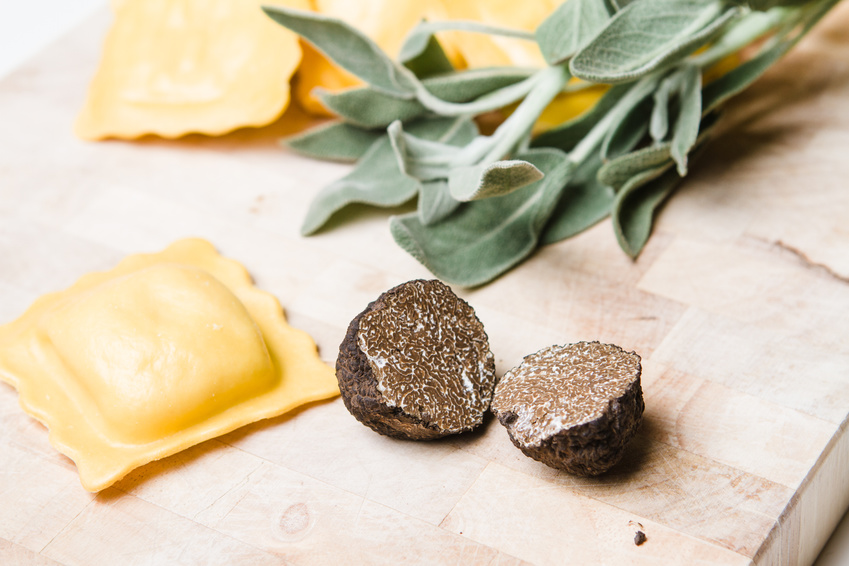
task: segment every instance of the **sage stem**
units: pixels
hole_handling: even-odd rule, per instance
[[[496,130],[490,138],[493,142],[492,146],[482,158],[484,162],[496,161],[511,153],[521,141],[531,130],[542,112],[561,91],[572,76],[567,65],[559,65],[546,68],[539,73],[539,81],[537,85],[528,95],[516,109]]]

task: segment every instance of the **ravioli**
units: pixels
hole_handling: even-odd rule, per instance
[[[99,140],[107,138],[135,139],[147,134],[175,138],[192,133],[220,135],[239,128],[263,126],[277,120],[289,103],[289,81],[302,59],[297,36],[271,21],[260,9],[262,2],[255,0],[112,0],[115,20],[106,38],[101,61],[89,87],[85,103],[75,123],[76,136],[86,140]],[[309,0],[273,0],[269,2],[309,10]]]
[[[0,328],[0,378],[18,389],[22,408],[49,428],[50,443],[76,463],[82,484],[89,491],[101,491],[137,467],[258,420],[276,416],[305,403],[330,398],[339,393],[334,370],[319,359],[315,343],[307,334],[288,325],[278,300],[255,287],[243,265],[222,257],[204,239],[181,240],[159,253],[128,256],[111,271],[87,274],[66,290],[40,297],[19,319]]]

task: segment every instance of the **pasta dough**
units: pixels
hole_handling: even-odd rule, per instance
[[[338,393],[334,371],[319,360],[314,341],[304,333],[288,326],[277,299],[253,286],[247,271],[238,263],[221,257],[207,241],[194,239],[177,242],[160,253],[129,256],[111,271],[89,274],[64,291],[43,296],[17,321],[0,328],[0,377],[18,389],[23,409],[49,427],[51,444],[76,462],[83,487],[96,492],[114,483],[132,469],[257,420],[275,416],[304,403],[334,396]]]
[[[301,49],[296,35],[271,21],[262,11],[258,0],[123,0],[113,3],[115,21],[106,39],[99,67],[90,85],[85,103],[76,121],[75,133],[84,140],[99,140],[107,138],[136,139],[148,133],[174,139],[190,133],[220,135],[241,127],[266,125],[277,119],[289,104],[289,80],[301,61]],[[309,10],[308,0],[273,0],[280,4]]]

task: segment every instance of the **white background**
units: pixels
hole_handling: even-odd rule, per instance
[[[81,22],[98,10],[106,9],[107,0],[0,0],[0,80],[20,66],[46,46],[66,34]],[[849,566],[849,514],[847,514],[839,525],[816,562],[815,566]]]

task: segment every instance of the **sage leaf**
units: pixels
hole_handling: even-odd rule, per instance
[[[447,179],[452,159],[459,152],[456,148],[448,144],[419,138],[411,134],[404,132],[401,122],[395,121],[387,129],[387,134],[400,170],[408,176],[424,181]]]
[[[600,33],[571,59],[570,68],[574,76],[593,82],[614,83],[632,81],[649,73],[668,61],[689,53],[713,38],[733,19],[742,13],[739,7],[726,8],[725,4],[718,0],[641,0],[632,3],[617,13]]]
[[[531,147],[553,147],[569,153],[620,101],[632,88],[631,83],[623,85],[615,85],[608,90],[591,109],[577,117],[564,123],[537,136],[531,142]]]
[[[625,154],[603,164],[598,170],[597,174],[599,181],[618,191],[630,180],[641,173],[659,166],[668,164],[673,158],[673,142],[669,141],[643,148],[633,152]],[[713,112],[705,115],[698,128],[699,133],[695,145],[701,145],[709,138],[719,120],[719,112]]]
[[[451,147],[456,151],[456,146],[463,146],[475,139],[478,134],[477,124],[469,117],[434,117],[414,122],[405,126],[410,135],[425,142],[444,144]]]
[[[423,22],[419,24],[409,32],[402,46],[398,57],[399,61],[404,62],[410,61],[424,53],[436,32],[452,30],[480,33],[499,36],[512,37],[534,41],[536,36],[527,32],[520,30],[489,25],[473,21],[456,20],[454,21]]]
[[[540,244],[545,245],[557,242],[574,236],[593,226],[609,215],[614,198],[614,190],[597,179],[597,172],[602,163],[600,155],[596,151],[576,168],[568,183],[562,193],[540,238]]]
[[[301,234],[306,235],[314,233],[329,220],[333,214],[350,204],[361,203],[384,207],[398,206],[414,197],[419,189],[418,181],[402,174],[397,165],[388,137],[383,136],[366,152],[353,171],[322,189],[311,203],[301,228]]]
[[[605,0],[605,3],[612,14],[619,11],[628,5],[632,0]]]
[[[451,283],[471,287],[485,283],[500,275],[527,257],[537,246],[540,234],[567,179],[572,166],[564,153],[553,149],[534,149],[515,157],[533,164],[546,175],[541,180],[506,195],[466,203],[442,221],[431,226],[424,226],[416,214],[393,217],[390,222],[390,229],[397,243],[441,279]]]
[[[791,33],[782,37],[761,51],[755,56],[706,86],[703,90],[702,97],[703,112],[709,112],[726,100],[745,89],[759,77],[774,63],[799,41],[839,0],[821,0],[817,2],[806,2],[805,9],[799,10],[799,18],[793,23],[798,25],[787,26]],[[760,18],[750,18],[751,27],[757,32],[760,24],[769,23],[769,13]],[[733,28],[726,36],[736,36]],[[727,39],[728,43],[734,44],[737,38]]]
[[[362,129],[346,123],[337,121],[319,126],[297,135],[281,139],[281,144],[303,155],[319,159],[347,162],[357,161],[363,155],[383,133],[371,130]]]
[[[597,175],[600,182],[617,190],[621,189],[628,181],[644,171],[668,164],[671,160],[671,142],[666,142],[661,144],[644,148],[618,157],[603,164],[600,168]]]
[[[487,167],[491,164],[515,152],[518,147],[525,143],[534,122],[542,111],[561,90],[569,78],[568,70],[563,67],[555,67],[543,68],[534,78],[538,84],[491,136],[479,136],[459,151],[449,145],[417,139],[413,136],[405,133],[400,122],[395,122],[386,129],[397,155],[401,169],[406,173],[423,181],[449,177],[450,172],[454,167],[475,166]]]
[[[421,79],[436,75],[450,72],[454,70],[453,66],[436,38],[431,36],[422,51],[408,59],[400,59],[404,66],[412,71],[416,77]]]
[[[464,102],[476,99],[483,95],[520,82],[534,75],[539,70],[517,67],[488,67],[486,68],[472,69],[430,77],[421,81],[425,88],[434,95],[446,101],[453,102]]]
[[[365,128],[384,128],[395,120],[407,122],[423,115],[428,111],[415,99],[404,99],[389,95],[371,88],[367,87],[346,90],[336,93],[329,92],[319,88],[313,90],[326,108],[349,123]]]
[[[533,91],[534,87],[540,82],[540,78],[537,74],[521,81],[487,93],[475,100],[463,103],[457,103],[445,100],[435,95],[424,85],[418,89],[416,96],[419,102],[430,111],[443,116],[457,116],[479,114],[496,110],[520,100]]]
[[[504,195],[541,179],[545,175],[531,163],[521,160],[505,160],[486,165],[466,166],[452,168],[449,174],[448,183],[451,196],[459,201],[470,201]]]
[[[657,85],[659,77],[651,75],[641,79],[632,85],[604,118],[604,124],[608,126],[601,143],[601,154],[603,159],[609,159],[628,152],[642,139],[648,128],[646,117],[651,111],[651,101],[650,97]],[[587,144],[587,138],[592,137],[588,134],[581,142],[582,146]]]
[[[758,78],[774,63],[779,59],[794,45],[795,41],[784,40],[777,43],[761,52],[756,56],[728,72],[705,86],[702,93],[702,103],[704,112],[712,110],[731,97],[741,92],[750,85]]]
[[[660,142],[665,139],[669,131],[669,105],[671,95],[678,90],[679,77],[675,72],[660,82],[654,94],[654,104],[650,120],[649,131],[652,138],[655,142]]]
[[[632,258],[636,258],[642,250],[650,235],[655,215],[658,209],[682,179],[673,167],[673,162],[669,161],[667,165],[647,170],[636,176],[623,186],[615,198],[611,215],[617,240],[622,250]]]
[[[750,12],[744,15],[731,26],[726,27],[722,32],[711,44],[709,48],[693,57],[692,61],[704,69],[731,53],[737,52],[744,47],[751,44],[770,32],[774,32],[777,26],[781,25],[786,17],[785,11],[771,11],[767,12]],[[705,64],[706,59],[711,63]]]
[[[602,158],[606,160],[612,159],[629,152],[642,141],[648,132],[649,126],[646,116],[650,116],[653,103],[652,98],[646,97],[637,105],[631,108],[627,114],[609,130],[602,143],[600,150]]]
[[[361,87],[334,93],[319,90],[319,98],[327,108],[350,123],[367,128],[384,128],[396,120],[406,122],[420,117],[428,113],[428,109],[416,99],[404,99],[389,95],[369,87]],[[531,70],[507,67],[479,69],[457,72],[426,78],[421,82],[434,96],[450,102],[465,102],[525,80],[532,74]]]
[[[451,214],[462,204],[452,197],[449,191],[447,179],[437,179],[439,180],[422,182],[421,190],[420,188],[417,212],[422,225],[427,226],[437,223]]]
[[[610,14],[604,0],[570,0],[561,5],[539,25],[535,33],[540,49],[547,62],[551,65],[557,65],[571,57],[588,43],[603,29],[610,19]]]
[[[359,203],[382,207],[398,206],[413,198],[419,191],[420,185],[419,181],[404,174],[400,169],[388,135],[382,135],[368,150],[350,173],[321,190],[310,205],[301,229],[302,234],[307,235],[312,234],[327,222],[333,214],[350,204]],[[435,119],[409,124],[409,129],[423,139],[440,139],[450,143],[464,143],[478,132],[472,120],[444,119]]]
[[[686,65],[681,72],[680,109],[675,126],[671,144],[671,155],[676,163],[679,176],[684,177],[687,173],[687,156],[697,141],[702,116],[701,71],[693,65]]]
[[[772,10],[764,14],[749,14],[743,23],[748,25],[736,26],[727,32],[718,42],[732,45],[744,43],[747,35],[751,38],[768,33],[775,26],[783,24],[783,30],[779,28],[779,36],[752,58],[708,85],[703,92],[703,105],[707,113],[729,98],[742,91],[760,76],[775,62],[804,37],[817,22],[841,0],[789,0],[775,4],[799,6],[796,19],[782,18],[786,12]],[[760,2],[762,7],[770,4],[770,0]]]
[[[588,180],[583,183],[571,184],[564,190],[564,194],[553,214],[540,239],[540,245],[546,245],[558,242],[572,237],[583,232],[609,216],[614,196],[614,191],[597,180]]]
[[[498,160],[514,152],[521,145],[526,145],[534,123],[545,109],[563,89],[570,79],[571,75],[565,66],[552,66],[541,70],[533,77],[539,81],[534,88],[507,119],[496,130],[488,141],[490,146],[482,160],[491,162]]]
[[[752,10],[766,11],[779,6],[788,6],[801,5],[805,4],[808,0],[744,0],[737,3],[750,7]]]
[[[376,89],[401,98],[412,98],[419,86],[419,82],[410,70],[395,62],[384,53],[379,46],[364,34],[343,21],[314,12],[304,11],[276,5],[264,5],[263,11],[276,22],[298,34],[338,65],[366,82]]]
[[[462,146],[466,149],[485,139],[479,136],[475,123],[467,117],[424,120],[416,124],[405,133],[399,121],[395,122],[387,128],[387,133],[400,170],[406,175],[424,181],[447,179],[452,158],[459,154],[458,146]],[[423,126],[432,122],[452,125],[448,128],[429,131],[423,130]],[[426,134],[418,137],[416,133]]]

